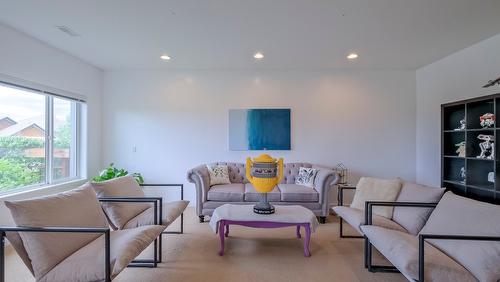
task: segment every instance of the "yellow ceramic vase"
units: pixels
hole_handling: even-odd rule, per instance
[[[274,213],[274,207],[267,202],[267,193],[272,191],[277,184],[280,183],[283,178],[283,157],[278,160],[266,154],[263,154],[258,157],[253,159],[247,157],[246,164],[246,176],[250,183],[252,183],[254,187],[258,192],[262,193],[262,197],[260,202],[254,206],[254,212],[262,214],[267,214]]]

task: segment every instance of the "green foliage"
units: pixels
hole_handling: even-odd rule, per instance
[[[92,180],[96,182],[100,182],[128,175],[128,171],[127,171],[123,169],[119,169],[115,168],[113,163],[111,163],[107,168],[101,171],[99,175],[94,177]],[[143,184],[144,180],[141,174],[139,173],[133,173],[132,175],[139,184]]]
[[[42,182],[42,171],[36,168],[31,169],[23,163],[12,159],[0,159],[0,191],[2,191],[18,187],[30,185]]]
[[[45,174],[45,158],[31,156],[27,152],[28,149],[45,149],[45,138],[33,138],[21,136],[4,136],[0,138],[0,191],[3,191],[15,188],[44,182]],[[71,140],[71,122],[68,117],[67,121],[55,130],[54,144],[54,148],[62,149],[66,149],[70,148]]]

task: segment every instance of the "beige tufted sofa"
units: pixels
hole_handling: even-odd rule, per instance
[[[313,211],[320,219],[323,224],[329,211],[329,196],[330,188],[338,183],[338,176],[336,172],[330,169],[313,165],[309,163],[286,163],[284,166],[284,179],[268,194],[268,198],[271,203],[278,205],[301,205]],[[245,165],[241,163],[237,163],[217,162],[216,164],[228,165],[231,184],[216,185],[210,186],[209,173],[206,165],[200,165],[188,171],[187,176],[188,181],[195,184],[197,197],[196,204],[197,213],[200,218],[200,222],[204,222],[204,216],[212,214],[215,208],[227,203],[238,204],[253,204],[259,201],[260,196],[251,183],[248,182],[245,175]],[[300,167],[313,167],[319,169],[314,182],[314,188],[295,184],[295,180],[298,174]]]

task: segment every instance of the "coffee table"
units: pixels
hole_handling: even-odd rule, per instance
[[[229,237],[229,225],[237,225],[255,228],[279,228],[283,227],[296,226],[296,234],[297,238],[301,238],[300,230],[302,226],[305,230],[304,247],[304,255],[307,257],[312,256],[309,249],[311,233],[314,232],[319,224],[313,212],[306,208],[298,205],[275,206],[276,210],[275,214],[257,214],[253,212],[253,205],[246,205],[224,204],[214,210],[213,214],[210,221],[210,225],[214,232],[219,233],[220,243],[219,255],[224,256],[224,245],[225,237]]]

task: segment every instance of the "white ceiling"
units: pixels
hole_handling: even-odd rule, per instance
[[[351,68],[415,69],[494,35],[500,32],[500,0],[342,0],[320,1],[277,0],[231,1],[212,0],[198,1],[187,0],[173,1],[149,0],[145,1],[95,0],[70,1],[66,0],[0,0],[0,22],[12,27],[106,70],[129,68],[262,68],[296,69]],[[71,37],[55,28],[56,25],[66,25],[82,36]],[[350,62],[344,57],[351,51],[357,51],[361,57],[355,62]],[[264,61],[256,62],[252,56],[255,51],[262,51],[265,55]],[[164,52],[173,58],[168,63],[158,58]]]

